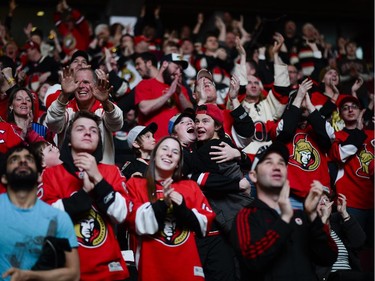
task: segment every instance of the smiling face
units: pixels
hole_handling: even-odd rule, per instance
[[[323,78],[323,81],[325,85],[330,85],[330,80],[336,87],[339,83],[339,77],[338,72],[334,69],[329,69],[325,74]]]
[[[173,62],[162,62],[164,63],[168,63],[168,65],[166,69],[164,70],[162,74],[163,78],[165,84],[171,85],[177,75],[178,78],[180,83],[182,82],[182,74],[183,70],[181,65]]]
[[[92,71],[90,70],[80,70],[76,72],[75,77],[75,81],[78,82],[78,86],[75,92],[75,97],[79,103],[79,104],[83,104],[90,103],[94,101],[93,92],[93,88],[95,87],[95,83]]]
[[[175,139],[171,138],[167,138],[163,140],[159,144],[155,153],[155,174],[156,178],[163,178],[163,179],[171,177],[173,173],[178,166],[181,158],[182,157],[179,142]]]
[[[173,135],[177,137],[182,144],[183,145],[187,145],[192,143],[197,139],[195,123],[194,122],[190,117],[183,117],[179,123],[175,125]]]
[[[16,116],[27,118],[30,113],[31,113],[32,109],[32,99],[29,94],[25,91],[23,90],[19,90],[15,95],[10,107],[13,111]]]
[[[217,131],[218,131],[220,127],[218,127],[215,123],[214,119],[210,116],[206,114],[197,114],[195,120],[196,129],[197,133],[197,137],[198,141],[207,141],[216,138],[218,138],[218,134]]]
[[[83,117],[76,120],[73,124],[71,134],[71,140],[70,142],[72,150],[72,153],[84,152],[93,153],[97,148],[99,143],[100,133],[98,126],[94,120],[87,118]]]
[[[137,57],[135,61],[135,68],[143,79],[151,78],[150,75],[150,65],[152,65],[150,61],[146,62],[143,58],[139,57]]]

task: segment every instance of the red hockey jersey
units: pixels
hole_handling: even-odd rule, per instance
[[[204,280],[203,269],[200,260],[195,240],[195,233],[186,227],[181,227],[179,222],[173,214],[173,206],[168,209],[166,217],[164,221],[164,228],[160,229],[150,202],[149,202],[146,183],[146,179],[132,178],[127,183],[127,187],[131,200],[134,205],[127,219],[131,227],[138,237],[138,247],[136,255],[136,259],[138,270],[139,280],[168,280],[173,281],[177,280],[181,281]],[[214,212],[211,209],[207,200],[196,183],[191,180],[182,180],[171,184],[174,190],[182,194],[186,205],[194,214],[199,222],[201,234],[206,235],[215,216]],[[157,184],[157,189],[156,194],[159,199],[163,197],[163,188],[161,184]]]
[[[94,202],[89,211],[76,217],[73,221],[79,245],[78,249],[80,260],[80,280],[85,280],[90,281],[97,280],[103,281],[122,280],[128,278],[129,274],[114,232],[114,226],[111,221],[125,220],[128,208],[128,196],[125,189],[125,180],[116,165],[108,165],[99,163],[98,168],[104,179],[112,186],[115,193],[115,200],[105,214],[99,210]],[[49,168],[46,168],[42,175],[43,182],[39,188],[38,193],[40,199],[60,209],[64,210],[64,202],[62,199],[70,197],[81,190],[83,185],[83,180],[73,175],[66,170],[63,164]]]
[[[338,162],[340,166],[335,183],[337,192],[342,193],[347,197],[347,206],[352,208],[367,209],[374,209],[374,130],[368,130],[364,131],[367,137],[359,149],[354,144],[349,141],[350,134],[344,130],[335,133],[336,138],[330,150],[330,157],[333,161]],[[352,132],[357,135],[358,135],[358,132]]]

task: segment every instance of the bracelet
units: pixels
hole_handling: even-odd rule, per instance
[[[343,221],[346,222],[347,221],[351,218],[349,214],[347,217],[343,218]]]

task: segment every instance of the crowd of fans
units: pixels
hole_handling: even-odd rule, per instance
[[[318,213],[338,247],[338,256],[333,265],[316,268],[316,276],[324,280],[370,280],[366,279],[338,279],[336,271],[374,272],[369,257],[373,258],[374,224],[374,84],[373,64],[357,57],[357,41],[339,36],[336,47],[325,41],[324,36],[311,22],[299,26],[291,19],[274,31],[272,44],[261,44],[257,40],[263,28],[260,20],[251,31],[245,29],[243,16],[236,20],[228,13],[216,17],[214,26],[207,28],[203,14],[199,14],[195,26],[184,25],[180,30],[164,30],[159,7],[155,7],[152,23],[145,20],[146,6],[142,8],[133,29],[120,23],[92,25],[85,17],[84,11],[79,11],[63,0],[58,2],[53,18],[56,29],[51,31],[48,41],[42,28],[30,24],[24,28],[25,42],[20,47],[13,39],[12,17],[17,7],[15,0],[10,0],[8,16],[0,24],[0,153],[4,160],[16,145],[26,145],[41,158],[41,181],[38,188],[38,198],[68,213],[74,224],[77,238],[81,280],[125,280],[129,275],[119,250],[135,252],[137,269],[130,272],[130,278],[142,280],[195,280],[199,277],[208,280],[252,280],[243,274],[252,270],[238,270],[238,253],[231,243],[231,227],[238,210],[249,203],[261,189],[253,171],[257,171],[260,151],[275,142],[282,142],[288,150],[287,169],[290,188],[289,199],[294,210],[304,210],[312,189],[321,189]],[[357,241],[351,233],[349,241],[338,234],[353,224],[359,236]],[[0,192],[6,194],[8,181],[2,181]],[[179,269],[168,269],[168,262],[176,264]],[[0,257],[0,270],[5,268],[4,262]],[[353,265],[352,256],[361,261]],[[169,279],[164,274],[171,270]]]

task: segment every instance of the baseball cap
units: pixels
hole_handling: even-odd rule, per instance
[[[87,63],[89,63],[89,57],[87,53],[88,52],[86,52],[82,50],[76,50],[78,51],[74,52],[72,56],[69,64],[70,64],[78,57],[82,57],[86,59]]]
[[[271,153],[278,153],[283,159],[286,165],[287,163],[288,165],[289,156],[289,152],[287,148],[283,143],[277,141],[275,142],[274,142],[270,145],[265,145],[259,148],[254,158],[251,168],[251,170],[255,170],[255,169],[259,163],[260,164],[266,157],[268,155]]]
[[[40,50],[40,45],[37,43],[31,40],[30,40],[26,41],[26,42],[22,49],[26,50],[31,49],[36,49]]]
[[[351,102],[359,106],[360,106],[360,101],[355,97],[351,95],[346,95],[342,94],[341,96],[340,94],[337,101],[338,109],[341,110],[341,107],[347,102]]]
[[[195,113],[198,114],[206,114],[213,118],[217,123],[222,124],[223,124],[224,119],[222,111],[216,104],[205,104],[198,106]]]
[[[187,108],[184,112],[176,114],[171,118],[170,119],[168,125],[168,133],[171,134],[172,134],[173,130],[176,125],[180,123],[183,117],[188,117],[192,119],[194,122],[195,117],[194,110],[191,108]]]
[[[188,66],[188,62],[185,60],[184,60],[182,55],[175,53],[170,53],[172,54],[165,55],[160,59],[160,63],[161,65],[164,61],[173,62],[181,65],[183,69],[186,69]]]
[[[206,69],[202,69],[197,73],[196,80],[197,81],[204,77],[210,80],[211,81],[213,81],[213,77],[211,73],[212,72],[210,72]]]
[[[127,141],[130,148],[134,147],[133,146],[133,143],[136,139],[137,137],[146,133],[149,131],[153,133],[153,135],[156,131],[158,127],[156,123],[153,122],[146,126],[136,126],[130,130],[127,137]]]
[[[146,36],[142,35],[138,35],[140,36],[135,36],[134,39],[134,45],[136,45],[142,42],[149,42],[149,40]]]

